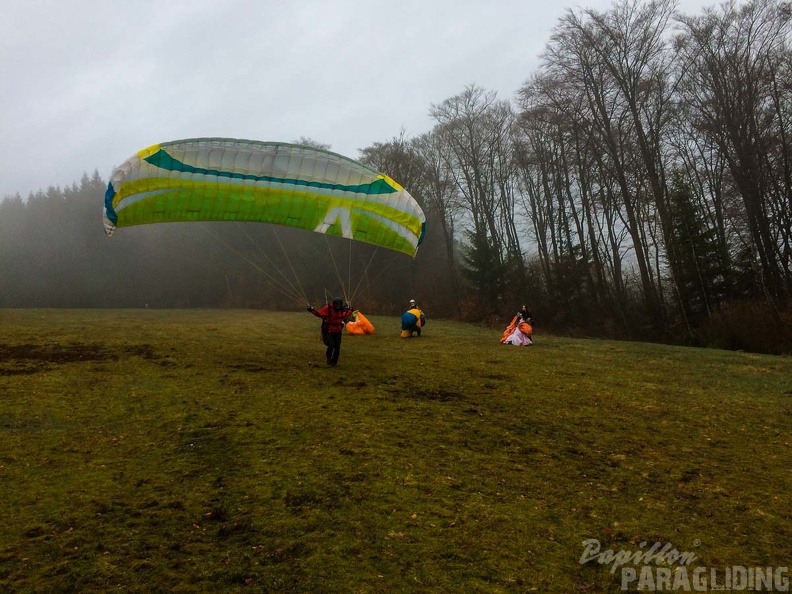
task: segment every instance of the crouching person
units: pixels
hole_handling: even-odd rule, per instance
[[[412,307],[403,314],[401,320],[401,337],[421,336],[421,329],[426,323],[426,318],[424,313],[416,306],[411,302]]]

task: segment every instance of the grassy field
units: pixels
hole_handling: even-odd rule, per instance
[[[619,592],[621,572],[594,560],[581,564],[585,539],[599,540],[602,549],[642,551],[657,543],[696,554],[695,567],[792,565],[792,359],[649,344],[558,338],[537,333],[535,347],[499,346],[500,331],[430,319],[422,338],[399,339],[397,318],[370,317],[378,332],[368,337],[344,337],[339,367],[326,367],[316,319],[304,312],[115,310],[0,310],[0,592]]]

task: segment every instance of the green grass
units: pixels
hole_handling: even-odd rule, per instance
[[[783,566],[792,558],[792,359],[639,343],[567,339],[537,334],[534,348],[499,346],[500,332],[432,319],[421,338],[399,339],[397,318],[370,317],[378,331],[370,337],[344,337],[339,367],[326,367],[316,319],[307,314],[252,311],[60,310],[0,310],[0,592],[618,592],[620,578],[595,562],[580,565],[584,539],[599,539],[605,549],[637,551],[641,542],[671,543],[680,551],[693,551],[701,566]]]

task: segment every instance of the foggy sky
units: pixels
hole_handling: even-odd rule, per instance
[[[433,128],[428,109],[474,84],[509,100],[538,67],[540,55],[564,9],[585,7],[606,10],[612,2],[603,0],[551,3],[543,0],[173,0],[166,2],[146,0],[0,0],[0,164],[0,198],[18,193],[23,197],[52,185],[68,185],[97,170],[106,180],[114,167],[139,150],[158,142],[189,137],[216,136],[291,142],[303,136],[332,146],[332,150],[357,159],[359,149],[394,138],[403,130],[412,138]],[[692,15],[713,2],[683,0],[679,9]]]

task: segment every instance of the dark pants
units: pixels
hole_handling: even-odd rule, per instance
[[[327,347],[326,352],[326,356],[328,365],[335,366],[339,360],[342,333],[336,333],[327,332],[323,335],[324,343]]]

